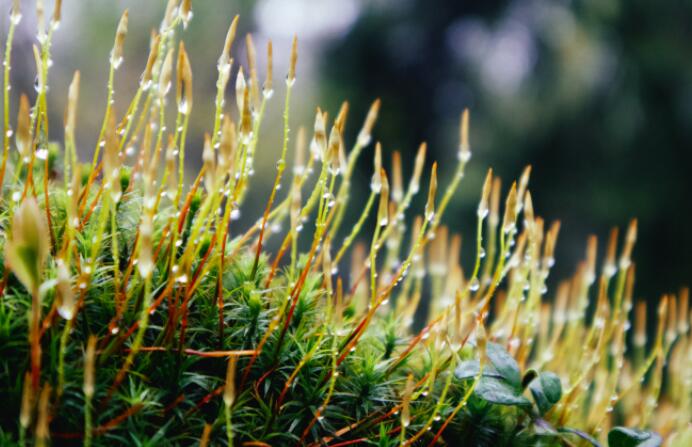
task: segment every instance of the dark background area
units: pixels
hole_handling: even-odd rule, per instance
[[[507,188],[527,163],[534,167],[530,185],[536,211],[548,221],[562,220],[554,278],[570,274],[583,254],[588,233],[598,234],[602,254],[609,229],[613,226],[624,228],[631,217],[639,219],[639,235],[634,258],[637,269],[637,295],[652,298],[675,290],[692,279],[692,237],[690,233],[692,177],[692,2],[595,0],[587,1],[448,1],[408,0],[367,6],[356,24],[345,36],[330,43],[321,64],[324,75],[324,91],[333,110],[344,97],[350,100],[353,110],[363,112],[373,97],[382,97],[383,112],[376,136],[388,148],[402,150],[410,161],[419,142],[428,141],[432,157],[442,163],[442,173],[452,174],[458,140],[458,113],[464,107],[471,108],[471,143],[474,151],[469,175],[462,185],[462,200],[454,201],[444,221],[471,239],[475,206],[486,167],[492,166]],[[464,254],[467,259],[474,255],[468,248]]]

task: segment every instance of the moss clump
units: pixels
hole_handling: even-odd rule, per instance
[[[271,68],[260,86],[251,36],[247,36],[247,80],[241,72],[236,80],[237,123],[231,120],[224,99],[230,75],[236,20],[230,26],[218,63],[216,113],[212,133],[202,142],[204,167],[189,187],[182,182],[187,128],[192,106],[192,70],[178,31],[191,17],[189,1],[170,1],[159,33],[152,37],[150,57],[127,112],[121,117],[110,105],[115,73],[122,63],[128,16],[122,15],[111,56],[107,108],[92,164],[80,165],[74,145],[80,77],[78,72],[69,88],[63,148],[49,141],[46,86],[52,36],[60,17],[58,2],[48,30],[40,30],[36,53],[38,97],[32,107],[24,95],[19,102],[16,132],[9,131],[10,102],[5,95],[0,217],[3,266],[0,288],[0,438],[2,445],[365,445],[595,445],[607,439],[611,446],[659,445],[663,435],[671,446],[690,442],[690,359],[688,294],[662,298],[656,318],[647,318],[645,304],[632,299],[634,274],[631,258],[637,222],[630,224],[618,258],[618,232],[611,237],[600,276],[596,271],[596,240],[589,240],[586,260],[571,279],[559,285],[554,301],[544,297],[560,224],[547,226],[534,213],[528,186],[529,169],[509,188],[501,218],[501,181],[488,172],[479,206],[475,263],[465,276],[459,263],[460,240],[439,223],[470,161],[467,111],[462,115],[459,160],[450,183],[438,189],[436,164],[427,178],[427,203],[415,219],[405,215],[424,175],[425,145],[420,148],[408,186],[404,185],[398,153],[389,172],[383,168],[383,150],[376,144],[371,192],[353,228],[342,228],[355,162],[369,143],[380,105],[375,101],[350,152],[342,139],[347,107],[341,108],[329,130],[327,114],[318,109],[307,163],[305,131],[297,132],[294,170],[285,190],[291,93],[294,89],[297,42],[292,47],[285,100],[284,136],[271,195],[257,223],[246,230],[235,222],[250,183],[263,114],[272,97]],[[356,242],[370,214],[376,217],[370,245]],[[20,17],[17,1],[13,6],[7,50]],[[4,88],[6,93],[12,52],[6,50]],[[282,239],[275,253],[264,248],[269,237]],[[647,343],[646,320],[656,321],[655,336]],[[352,255],[348,276],[343,272],[346,254]],[[653,432],[614,427],[624,424]],[[629,340],[630,319],[634,321],[634,336]]]

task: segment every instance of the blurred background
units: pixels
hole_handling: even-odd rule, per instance
[[[269,37],[274,41],[275,79],[284,78],[292,34],[299,34],[299,66],[291,118],[292,127],[311,126],[317,104],[335,115],[342,101],[349,100],[351,110],[346,130],[347,143],[352,143],[370,103],[379,96],[383,106],[373,138],[382,142],[387,155],[398,149],[403,155],[406,174],[410,173],[416,148],[423,141],[429,142],[429,160],[440,161],[442,180],[449,180],[455,168],[460,110],[471,109],[471,140],[473,156],[467,175],[444,220],[469,242],[474,233],[475,210],[486,169],[491,166],[503,179],[505,190],[527,164],[534,166],[530,185],[537,213],[549,221],[562,220],[554,279],[569,275],[583,256],[587,235],[598,234],[601,251],[611,226],[625,227],[630,218],[638,217],[640,231],[634,258],[637,268],[637,296],[655,298],[692,281],[692,46],[692,1],[609,0],[197,0],[193,2],[194,18],[183,34],[193,67],[195,100],[188,145],[191,174],[201,164],[201,135],[212,126],[217,60],[230,19],[241,14],[239,37],[251,31],[260,56]],[[62,139],[61,121],[69,82],[75,68],[82,71],[82,91],[77,132],[80,152],[85,159],[92,153],[105,101],[108,56],[119,17],[125,8],[130,8],[130,28],[125,47],[125,62],[116,75],[116,109],[123,111],[133,95],[146,60],[150,30],[159,26],[165,0],[64,0],[62,24],[54,39],[54,64],[49,78],[54,140]],[[248,225],[258,218],[269,191],[267,175],[272,177],[279,148],[284,86],[279,82],[261,133],[256,177],[242,219]],[[24,16],[16,35],[12,66],[13,123],[18,92],[34,95],[34,65],[30,46],[35,43],[35,0],[21,0]],[[359,212],[368,193],[372,151],[368,149],[358,169],[351,209]],[[7,34],[10,0],[0,0],[0,39]],[[239,38],[233,50],[236,60],[245,65],[244,45]],[[462,257],[468,261],[475,255],[467,242]],[[46,0],[46,15],[52,14],[53,1]],[[232,100],[232,81],[227,98]]]

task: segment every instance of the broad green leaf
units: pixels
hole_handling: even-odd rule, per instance
[[[523,389],[527,389],[526,388],[536,377],[538,377],[538,372],[534,369],[529,369],[523,375],[521,384]]]
[[[455,374],[456,378],[462,380],[473,379],[479,375],[480,368],[480,364],[478,360],[466,360],[459,363],[458,367],[455,370]],[[503,378],[492,365],[485,365],[482,376],[498,378]]]
[[[521,395],[521,391],[508,384],[502,379],[483,376],[477,385],[474,391],[477,396],[489,402],[503,405],[526,406],[532,405],[528,399]]]
[[[512,386],[521,390],[521,376],[518,364],[514,358],[500,345],[496,343],[488,343],[486,351],[489,360],[500,375]]]
[[[662,444],[662,440],[661,436],[654,432],[640,431],[640,430],[623,427],[615,427],[608,433],[608,441],[609,447],[657,447]]]
[[[501,345],[494,343],[488,343],[486,351],[489,363],[484,366],[483,376],[498,378],[502,379],[513,388],[520,393],[521,389],[521,376],[517,362],[512,357]],[[467,360],[460,363],[455,372],[456,377],[462,380],[478,376],[480,367],[478,360]]]
[[[559,401],[562,396],[562,391],[560,379],[557,375],[551,372],[543,372],[529,384],[529,387],[540,413],[543,415],[547,412]]]

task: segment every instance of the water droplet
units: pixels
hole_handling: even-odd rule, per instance
[[[22,15],[19,11],[15,11],[13,7],[10,12],[10,19],[12,24],[16,26],[17,25],[21,22],[22,16]]]
[[[58,307],[58,312],[62,318],[66,320],[70,320],[73,318],[74,314],[74,309],[72,305],[65,305],[63,304]]]
[[[36,151],[36,158],[40,159],[41,160],[46,160],[48,157],[48,150],[44,148],[41,148]]]
[[[178,111],[180,114],[187,115],[189,112],[189,107],[188,102],[184,99],[182,99],[178,104]]]
[[[472,154],[469,148],[460,148],[459,152],[458,153],[458,158],[461,163],[467,163],[470,159]]]
[[[181,275],[176,277],[175,280],[178,283],[184,284],[187,283],[188,279],[187,275],[183,274]]]

